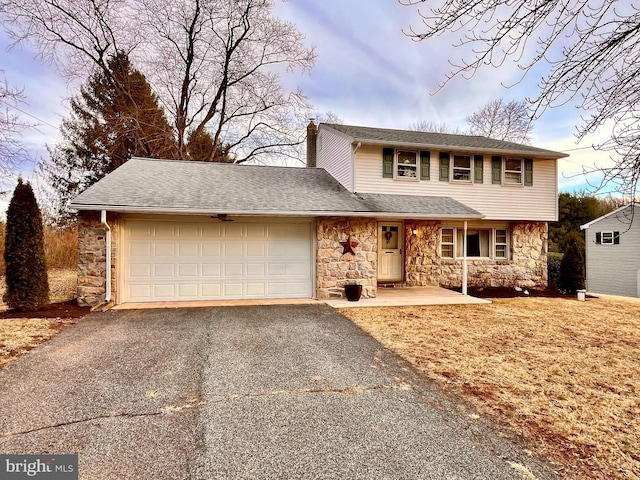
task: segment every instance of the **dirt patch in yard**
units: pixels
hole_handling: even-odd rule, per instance
[[[586,302],[563,298],[529,298],[495,299],[491,305],[478,305],[345,309],[341,313],[445,387],[471,401],[480,411],[490,414],[529,438],[537,451],[564,466],[563,475],[572,478],[640,479],[640,354],[640,300],[612,298],[591,299]]]
[[[68,325],[76,323],[79,318],[89,313],[90,309],[85,307],[78,307],[75,298],[77,282],[76,270],[49,270],[50,296],[53,303],[39,310],[17,312],[9,310],[4,303],[0,303],[0,368],[19,356],[47,340]],[[0,278],[0,300],[5,290],[4,278]]]

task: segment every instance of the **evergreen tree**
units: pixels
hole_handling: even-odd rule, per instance
[[[4,255],[7,287],[4,300],[11,309],[26,310],[41,308],[49,303],[49,289],[44,248],[44,239],[41,213],[34,196],[31,185],[19,179],[7,211]]]
[[[230,145],[214,146],[214,138],[210,133],[204,130],[200,133],[193,129],[188,136],[187,151],[189,160],[218,162],[227,163],[231,163],[235,160],[230,155]]]
[[[559,286],[562,291],[575,294],[576,290],[583,289],[585,285],[585,243],[580,233],[572,232],[567,239],[567,248],[560,265],[560,271]]]
[[[133,68],[126,53],[120,52],[108,60],[108,72],[96,71],[81,88],[80,94],[72,99],[70,116],[63,121],[61,130],[63,141],[50,150],[50,161],[40,165],[57,195],[56,213],[64,218],[67,214],[67,205],[71,199],[133,156],[156,158],[177,158],[177,146],[171,126],[143,74]]]

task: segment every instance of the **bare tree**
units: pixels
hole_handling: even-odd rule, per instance
[[[540,82],[538,95],[531,99],[535,119],[548,108],[572,102],[585,111],[584,122],[578,126],[578,138],[582,139],[608,121],[615,123],[611,141],[599,147],[618,153],[615,168],[601,170],[604,175],[604,182],[617,181],[619,191],[634,197],[640,170],[639,142],[640,134],[640,10],[631,0],[554,0],[515,1],[509,0],[441,0],[426,11],[420,12],[424,27],[420,32],[413,28],[407,32],[416,42],[452,32],[456,37],[454,45],[463,47],[463,60],[454,67],[443,83],[458,75],[468,78],[484,65],[499,67],[511,57],[527,76],[535,66],[546,64],[549,70]],[[403,5],[427,4],[419,0],[398,0]]]
[[[467,132],[463,131],[458,126],[454,127],[444,122],[438,123],[431,121],[419,120],[421,121],[415,121],[408,126],[408,130],[412,131],[423,132],[443,133],[458,134],[466,134]]]
[[[484,136],[501,140],[524,144],[530,144],[531,140],[531,132],[533,129],[533,124],[528,111],[526,101],[514,101],[506,102],[502,99],[498,99],[490,102],[475,112],[466,119],[469,124],[471,134]]]
[[[0,16],[15,42],[28,42],[35,46],[42,57],[58,66],[70,78],[86,78],[88,73],[97,69],[109,76],[107,59],[119,51],[126,52],[145,75],[163,104],[173,125],[178,145],[178,158],[188,158],[187,142],[189,135],[200,136],[206,132],[213,137],[212,157],[221,145],[228,146],[237,162],[265,155],[288,155],[304,138],[304,130],[298,128],[295,117],[298,109],[309,109],[304,96],[299,90],[287,91],[281,79],[282,74],[295,70],[309,71],[315,59],[315,50],[304,47],[303,37],[293,24],[274,18],[271,0],[84,0],[0,0]]]
[[[19,105],[25,103],[25,97],[23,91],[9,85],[3,71],[0,71],[0,183],[2,183],[14,174],[16,168],[26,157],[26,153],[19,138],[21,132],[26,129],[35,126],[20,118],[15,109]]]

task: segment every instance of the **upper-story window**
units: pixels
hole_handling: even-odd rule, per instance
[[[471,181],[472,176],[472,157],[469,155],[459,155],[455,154],[453,157],[453,172],[452,177],[454,181],[462,181],[467,182]]]
[[[493,184],[514,185],[533,186],[533,159],[495,156],[492,156],[492,169],[491,176]]]
[[[523,168],[523,159],[505,158],[504,161],[504,184],[520,185],[522,184]]]
[[[418,179],[418,159],[417,152],[411,151],[398,150],[396,157],[396,167],[395,174],[396,178],[403,178]]]

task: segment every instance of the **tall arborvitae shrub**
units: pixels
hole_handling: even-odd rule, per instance
[[[4,300],[10,308],[20,310],[27,310],[40,308],[49,303],[49,289],[45,256],[42,217],[30,184],[24,183],[19,179],[7,211],[5,238],[5,249],[4,253],[6,281],[7,287]]]
[[[574,232],[567,237],[567,248],[565,252],[560,265],[559,286],[561,290],[567,293],[574,293],[580,289],[584,289],[585,285],[585,243],[581,234]]]

